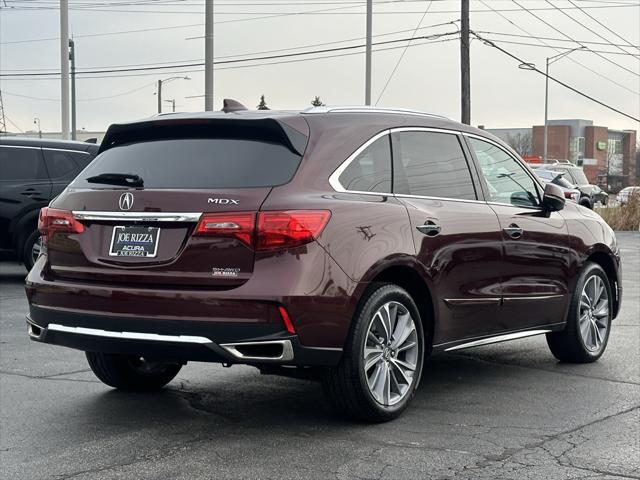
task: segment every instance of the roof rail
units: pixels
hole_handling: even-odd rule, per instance
[[[303,114],[341,113],[384,113],[399,114],[434,117],[450,120],[445,116],[416,110],[399,108],[390,108],[371,106],[320,106],[316,107],[311,107],[302,111]]]

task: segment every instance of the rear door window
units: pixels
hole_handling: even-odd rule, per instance
[[[392,134],[394,173],[394,193],[434,197],[470,200],[477,199],[472,177],[460,143],[456,135],[446,133],[419,131],[405,131]]]
[[[347,167],[339,176],[339,182],[345,190],[364,192],[391,193],[392,174],[391,169],[391,153],[389,135],[384,135],[365,148]]]
[[[94,188],[114,188],[94,182],[87,182],[88,178],[106,174],[123,174],[136,175],[142,178],[144,188],[164,189],[168,188],[189,189],[271,187],[284,184],[291,180],[301,160],[301,156],[282,144],[260,140],[216,138],[186,138],[148,141],[117,146],[102,152],[72,183],[73,187]]]
[[[48,178],[42,156],[41,149],[28,147],[23,148],[17,147],[0,146],[0,181],[22,181],[43,180]]]
[[[85,153],[60,150],[43,149],[46,166],[50,176],[53,181],[71,181],[77,174],[90,161],[91,156]]]

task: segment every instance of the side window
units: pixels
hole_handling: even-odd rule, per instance
[[[359,154],[339,176],[339,182],[345,190],[387,193],[391,193],[391,153],[389,136],[386,135],[378,139]]]
[[[0,181],[17,181],[38,180],[47,179],[47,175],[43,161],[40,148],[21,148],[0,146]]]
[[[469,138],[470,144],[477,157],[489,191],[490,201],[521,206],[536,206],[540,205],[538,190],[534,181],[526,172],[523,166],[504,151],[493,144],[473,138]]]
[[[73,152],[58,150],[51,150],[43,149],[47,169],[51,179],[55,181],[68,181],[72,180],[86,163],[85,159],[79,157],[89,157],[89,155]]]
[[[477,199],[470,171],[457,136],[452,134],[420,131],[394,132],[392,136],[394,171],[394,193],[458,199],[473,200]]]

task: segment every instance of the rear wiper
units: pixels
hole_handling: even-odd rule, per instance
[[[98,175],[86,178],[86,181],[90,183],[99,183],[113,185],[118,185],[134,187],[143,187],[143,179],[139,175],[133,174],[109,173],[103,173]]]

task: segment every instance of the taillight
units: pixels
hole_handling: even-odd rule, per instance
[[[326,210],[293,210],[291,211],[274,211],[258,212],[256,222],[256,213],[252,212],[222,213],[211,213],[203,214],[194,232],[195,236],[210,236],[234,238],[259,251],[271,250],[296,247],[310,242],[319,236],[332,214]]]
[[[258,224],[256,242],[256,250],[267,250],[296,247],[311,242],[319,236],[329,220],[331,213],[326,210],[294,210],[290,211],[272,211],[260,212],[258,216]]]
[[[55,232],[66,233],[82,233],[84,230],[84,225],[74,218],[73,213],[70,211],[46,207],[45,207],[40,210],[38,222],[38,229],[42,235],[43,241],[46,243]]]
[[[234,238],[244,243],[249,247],[253,247],[253,237],[255,226],[255,213],[251,212],[240,212],[238,213],[225,213],[203,214],[195,230],[194,235],[203,236],[210,236]]]

